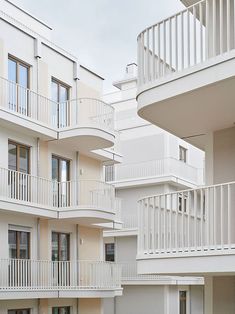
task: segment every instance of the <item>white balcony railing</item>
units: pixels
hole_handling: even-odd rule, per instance
[[[221,254],[235,250],[235,229],[233,228],[235,219],[234,203],[235,201],[235,182],[210,186],[201,188],[148,197],[144,198],[139,201],[139,223],[138,246],[138,255],[142,257],[148,255],[159,257],[165,256],[200,255],[216,255]]]
[[[114,111],[113,107],[98,99],[84,98],[58,103],[51,100],[27,88],[23,87],[16,83],[0,77],[0,107],[17,115],[23,116],[43,124],[44,125],[55,129],[81,127],[94,127],[114,133]]]
[[[164,158],[166,159],[153,160],[136,163],[126,164],[122,165],[122,164],[106,166],[105,169],[105,174],[106,182],[119,181],[124,181],[150,178],[166,176],[174,176],[199,185],[203,183],[203,179],[202,170],[194,167],[188,164],[173,158]]]
[[[0,259],[0,293],[1,291],[34,290],[75,290],[90,289],[94,290],[111,289],[119,289],[121,286],[121,270],[120,266],[114,263],[99,261],[62,261],[58,262],[52,261],[47,261],[19,259]]]
[[[104,182],[93,180],[85,180],[61,182],[53,181],[43,178],[3,168],[0,168],[0,199],[17,201],[18,204],[28,204],[46,207],[47,208],[59,208],[64,209],[69,208],[94,209],[103,210],[115,213],[116,209],[120,211],[120,204],[115,203],[115,193],[114,186]]]
[[[130,212],[127,210],[122,209],[121,214],[123,225],[123,229],[137,229],[138,227],[138,219],[137,211],[133,212]]]
[[[81,99],[69,100],[63,103],[60,103],[59,108],[59,128],[69,127],[84,126],[89,126],[107,130],[113,132],[114,132],[114,111],[113,107],[100,100],[96,99],[88,98],[79,98]]]
[[[57,111],[57,103],[45,97],[38,94],[27,88],[21,86],[13,82],[3,78],[0,78],[0,107],[15,114],[27,117],[27,118],[38,121],[43,124],[50,127],[57,127],[53,118],[53,113]]]
[[[175,73],[181,72],[196,65],[205,63],[208,60],[228,52],[235,48],[235,0],[202,0],[178,13],[149,27],[139,34],[138,39],[138,75],[140,87],[153,83],[162,78],[169,77]]]

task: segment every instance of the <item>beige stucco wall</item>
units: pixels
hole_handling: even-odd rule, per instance
[[[98,229],[85,227],[80,226],[79,229],[79,259],[82,260],[100,260],[102,255],[101,256],[102,246],[102,239],[103,239],[102,235],[102,231]]]
[[[83,155],[80,155],[79,158],[80,180],[81,179],[101,180],[102,172],[102,166],[100,161],[99,161]]]
[[[214,171],[214,184],[227,182],[235,180],[235,140],[234,142],[235,136],[235,127],[214,132],[214,137],[213,147],[214,165],[213,164]]]
[[[214,277],[213,280],[213,298],[214,302],[213,307],[213,314],[234,314],[235,312],[235,277],[233,276],[225,276],[223,277]]]
[[[102,313],[101,308],[102,310],[102,304],[101,299],[80,299],[79,302],[79,314],[100,314]]]

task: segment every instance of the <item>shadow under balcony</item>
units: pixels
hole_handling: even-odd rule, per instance
[[[122,295],[121,280],[121,270],[120,266],[114,263],[99,261],[60,261],[62,262],[25,259],[0,259],[0,300],[17,299],[46,298],[104,298],[118,296]]]
[[[220,184],[196,189],[176,192],[154,196],[147,197],[139,201],[139,221],[138,248],[137,258],[138,262],[138,273],[142,274],[193,275],[220,274],[226,275],[235,274],[235,233],[234,229],[235,213],[234,209],[235,199],[235,182]]]
[[[138,37],[138,97],[138,113],[141,117],[191,143],[202,149],[205,147],[205,134],[220,129],[228,128],[234,125],[235,106],[234,106],[235,88],[235,1],[217,1],[203,0],[144,30]]]
[[[84,180],[59,182],[3,168],[0,168],[0,208],[7,211],[18,212],[47,218],[64,219],[71,219],[73,222],[86,225],[92,225],[107,224],[111,223],[112,227],[116,224],[121,226],[120,217],[121,203],[115,197],[114,186],[101,181],[91,180]]]

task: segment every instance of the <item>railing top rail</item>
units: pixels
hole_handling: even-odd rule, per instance
[[[109,108],[113,111],[114,111],[114,108],[109,104],[100,99],[96,98],[87,97],[83,97],[81,98],[77,98],[66,100],[68,101],[60,102],[60,104],[62,104],[68,102],[82,101],[85,100],[97,102],[103,104],[103,105],[108,107]]]
[[[205,2],[205,4],[207,0],[201,0],[196,3],[191,5],[184,9],[175,13],[168,17],[160,21],[149,26],[142,31],[138,34],[137,38],[138,40],[140,36],[147,31],[153,28],[154,27],[158,26],[158,25],[168,21],[169,20],[177,16],[179,16],[184,13],[189,11],[192,10],[193,7],[197,6],[201,3]]]
[[[204,190],[213,188],[226,186],[229,185],[235,184],[235,181],[232,181],[230,182],[219,184],[204,186],[200,186],[196,188],[183,190],[175,191],[167,193],[163,193],[159,194],[146,196],[140,199],[138,199],[138,202],[140,202],[151,198],[167,196],[168,195],[172,195],[176,194],[187,193],[191,192]]]
[[[75,262],[82,263],[94,263],[99,264],[116,265],[120,265],[120,263],[112,262],[108,261],[86,260],[76,260],[60,261],[56,261],[41,259],[31,259],[7,258],[0,258],[0,262],[3,261],[18,261],[31,262],[35,262],[52,263],[71,263]]]

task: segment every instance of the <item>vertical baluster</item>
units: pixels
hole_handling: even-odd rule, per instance
[[[217,22],[216,15],[217,10],[216,9],[216,0],[211,0],[213,1],[212,3],[213,7],[212,12],[212,19],[213,27],[212,31],[213,30],[212,34],[213,42],[212,46],[213,48],[213,57],[216,56],[216,46],[217,40],[216,36],[217,36],[216,30],[216,26]]]
[[[230,32],[231,34],[230,27],[231,26],[230,23],[231,23],[230,12],[231,8],[230,7],[230,0],[227,0],[227,52],[229,52],[231,48],[230,39]]]
[[[196,19],[197,21],[196,12],[196,5],[194,5],[193,8],[193,30],[194,46],[194,66],[197,62],[197,28]]]
[[[181,65],[183,71],[184,68],[184,12],[181,12],[181,17],[180,15],[181,21]]]
[[[160,78],[161,76],[161,24],[160,22],[157,26],[157,31],[158,35],[157,36],[158,40],[157,49],[158,53],[157,51],[158,56],[157,63],[158,64],[157,77]],[[164,59],[163,63],[165,61]],[[164,38],[163,39],[164,41]],[[164,43],[163,44],[164,46]]]
[[[204,48],[203,37],[203,10],[202,5],[203,5],[200,1],[199,8],[199,13],[200,29],[200,62],[203,62],[203,52]]]
[[[209,0],[206,0],[206,16],[205,27],[206,35],[205,33],[206,41],[206,60],[208,59],[210,54],[209,51],[209,46],[210,48],[209,42],[210,38],[209,33],[210,22],[209,7]]]
[[[188,252],[190,252],[191,248],[190,234],[191,220],[191,192],[188,191],[187,194],[186,210],[187,218],[187,242]]]
[[[190,67],[191,59],[190,61],[191,53],[191,44],[190,40],[191,36],[190,31],[190,12],[191,11],[187,10],[187,55],[188,63],[188,67]]]
[[[220,187],[220,202],[221,200],[220,205],[220,228],[221,244],[221,248],[223,251],[224,247],[224,233],[223,235],[224,231],[224,188],[222,184]]]
[[[228,207],[228,213],[227,222],[228,220],[227,224],[228,242],[228,247],[230,250],[231,246],[231,184],[228,184],[228,201],[227,199]]]
[[[146,31],[146,78],[147,82],[151,81],[150,70],[150,54],[149,39],[149,27]]]
[[[169,18],[169,61],[170,69],[172,69],[172,18]]]
[[[204,204],[204,198],[203,189],[200,189],[200,241],[201,239],[200,244],[201,250],[205,249],[204,248],[203,235],[204,227],[203,229],[204,223],[204,210],[203,212]]]
[[[156,76],[156,63],[157,59],[156,61],[155,46],[155,26],[152,26],[152,80],[155,80]]]
[[[175,70],[178,71],[178,15],[175,15],[174,19],[175,21]]]
[[[224,34],[224,26],[223,11],[223,5],[224,1],[222,0],[220,0],[219,4],[220,18],[220,22],[219,20],[220,26],[220,54],[224,53],[223,52],[224,36],[223,38]]]
[[[213,237],[214,247],[216,250],[217,246],[217,194],[216,192],[217,188],[215,187],[213,187],[213,213],[214,217],[213,232]]]

